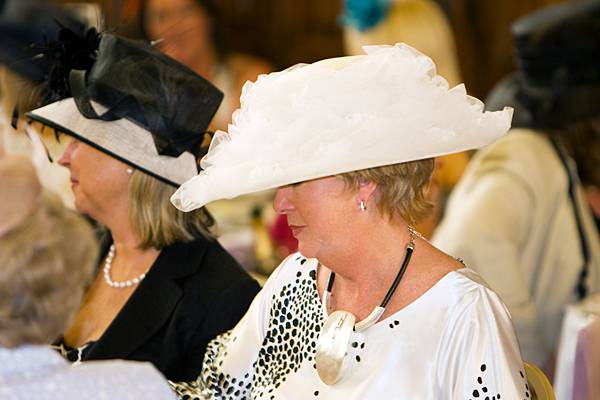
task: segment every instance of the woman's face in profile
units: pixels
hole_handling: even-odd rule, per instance
[[[209,16],[196,0],[148,0],[146,4],[144,23],[146,33],[153,40],[162,40],[159,45],[160,49],[166,54],[189,67],[196,63],[197,59],[205,53],[207,48],[211,46],[211,21]]]
[[[353,232],[348,228],[352,223],[352,211],[357,210],[356,195],[349,190],[341,178],[335,177],[327,177],[285,186],[278,189],[272,205],[277,213],[286,215],[288,224],[294,236],[298,241],[298,248],[302,255],[309,258],[319,258],[342,251],[347,243],[352,241]]]
[[[58,161],[59,164],[70,171],[71,186],[74,196],[75,208],[80,212],[100,220],[100,213],[119,207],[127,206],[129,174],[127,172],[128,165],[123,163],[76,139],[71,140]]]

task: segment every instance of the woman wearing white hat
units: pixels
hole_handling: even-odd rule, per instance
[[[202,208],[189,215],[176,210],[168,201],[177,186],[197,173],[196,156],[201,147],[206,129],[222,98],[222,94],[213,86],[195,73],[149,46],[108,34],[102,34],[92,68],[87,71],[71,71],[68,89],[73,96],[27,113],[29,118],[74,138],[58,161],[70,170],[76,208],[104,225],[110,232],[103,244],[102,259],[96,279],[87,291],[85,301],[60,344],[61,350],[72,362],[111,358],[150,361],[170,380],[194,379],[200,371],[202,360],[189,354],[202,354],[209,340],[234,326],[246,311],[259,287],[211,235],[212,217]],[[94,50],[94,37],[88,37],[89,48]],[[73,47],[83,53],[86,47],[80,44]],[[70,48],[68,43],[57,48]]]
[[[519,349],[508,312],[496,294],[471,270],[426,242],[410,227],[429,209],[424,195],[433,167],[432,157],[484,146],[504,134],[510,126],[511,109],[484,114],[481,102],[466,95],[463,85],[449,90],[445,80],[436,75],[433,61],[410,47],[401,45],[365,47],[367,55],[328,60],[261,77],[246,87],[229,133],[218,132],[202,165],[204,171],[183,185],[171,199],[180,209],[191,210],[213,200],[278,186],[274,204],[276,211],[285,215],[299,243],[299,253],[289,256],[273,274],[242,320],[234,329],[209,343],[202,373],[195,382],[178,385],[178,393],[202,398],[305,399],[381,399],[386,398],[421,399],[513,399],[530,397]]]

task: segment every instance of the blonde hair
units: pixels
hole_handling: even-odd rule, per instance
[[[64,207],[57,195],[45,193],[39,207],[22,223],[0,237],[0,346],[11,348],[26,344],[46,344],[55,339],[67,327],[79,306],[86,288],[94,273],[98,254],[97,241],[89,224],[80,216]]]
[[[427,199],[427,192],[434,168],[434,158],[426,159],[355,171],[340,175],[351,190],[357,190],[362,182],[366,181],[378,184],[375,193],[375,204],[382,216],[395,220],[401,218],[410,224],[416,224],[430,212],[433,206]]]
[[[204,207],[187,213],[177,209],[170,203],[170,198],[177,189],[143,172],[137,170],[132,174],[129,184],[129,218],[140,240],[140,247],[144,249],[151,248],[161,249],[174,243],[182,241],[191,241],[200,237],[212,238],[214,233],[210,230],[214,225],[214,220]]]

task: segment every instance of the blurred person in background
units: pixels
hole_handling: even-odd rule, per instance
[[[260,288],[218,243],[212,233],[214,219],[204,208],[190,214],[179,212],[168,201],[177,186],[198,173],[196,161],[208,139],[204,133],[222,98],[222,93],[207,81],[186,67],[145,44],[105,33],[89,39],[87,46],[96,59],[89,70],[67,71],[69,79],[58,79],[69,86],[64,90],[73,96],[27,113],[27,117],[71,139],[57,162],[69,170],[77,210],[93,218],[107,229],[96,276],[86,293],[84,302],[56,347],[72,362],[102,359],[126,359],[152,362],[168,379],[178,380],[194,378],[200,371],[202,361],[198,358],[211,338],[235,326]],[[67,52],[63,57],[81,56]]]
[[[26,157],[4,154],[0,143],[0,384],[0,398],[14,400],[43,399],[93,399],[108,398],[117,400],[134,399],[175,399],[163,376],[151,364],[117,361],[102,361],[79,366],[72,366],[48,346],[71,322],[80,304],[86,287],[94,276],[98,247],[92,229],[82,217],[64,207],[58,197],[50,192],[44,192],[31,162]]]
[[[513,399],[530,397],[517,341],[507,311],[495,293],[471,270],[429,244],[410,227],[431,209],[425,193],[435,165],[432,157],[484,146],[508,132],[512,111],[483,112],[483,103],[467,95],[463,87],[449,88],[447,82],[435,73],[433,60],[406,45],[369,47],[363,56],[328,59],[264,76],[244,90],[241,109],[227,133],[218,133],[202,163],[203,171],[180,187],[171,200],[181,209],[190,211],[214,200],[277,187],[273,208],[285,217],[299,243],[299,253],[292,254],[274,271],[246,315],[235,328],[212,341],[207,348],[202,373],[193,383],[177,385],[178,394],[184,398],[221,399],[389,399],[466,399],[476,397]]]
[[[438,74],[446,79],[451,87],[457,85],[462,82],[457,58],[454,34],[445,14],[435,1],[431,0],[345,0],[342,17],[345,52],[349,55],[363,55],[362,46],[393,42],[403,42],[428,55],[435,62]]]
[[[266,62],[246,54],[226,52],[223,45],[222,26],[226,22],[221,19],[217,0],[143,0],[141,8],[141,21],[143,33],[152,41],[156,41],[157,45],[164,53],[177,60],[208,80],[224,92],[224,99],[211,124],[211,128],[225,130],[230,122],[233,111],[239,108],[239,98],[245,81],[254,81],[259,74],[270,72],[271,68]]]
[[[453,31],[444,12],[434,0],[345,0],[342,17],[345,52],[349,55],[363,54],[362,46],[402,42],[408,44],[432,58],[436,65],[437,73],[446,79],[452,88],[462,82],[457,56]],[[432,213],[418,224],[419,231],[427,237],[431,236],[442,214],[446,199],[460,178],[468,162],[468,153],[462,152],[436,158],[436,167],[429,190],[429,197],[434,206]]]
[[[227,124],[231,122],[232,113],[240,106],[239,101],[243,85],[248,81],[254,81],[259,74],[270,72],[271,68],[266,62],[250,55],[227,51],[224,43],[223,30],[227,23],[222,17],[221,6],[217,0],[142,0],[140,16],[142,32],[149,39],[156,42],[156,46],[166,54],[187,66],[211,82],[224,93],[224,99],[210,125],[211,130],[226,130]],[[264,234],[270,220],[267,208],[272,196],[268,194],[264,196],[247,196],[225,204],[221,202],[210,205],[210,210],[219,222],[221,235],[219,239],[225,248],[233,254],[246,269],[262,274],[269,274],[277,264],[273,262],[274,254],[271,238]],[[257,208],[260,214],[256,218]]]
[[[600,240],[597,222],[598,192],[600,185],[600,49],[600,0],[586,0],[548,8],[518,20],[512,27],[518,71],[500,83],[491,94],[487,104],[491,111],[509,105],[515,108],[514,127],[507,136],[476,154],[450,199],[444,217],[433,238],[433,243],[450,254],[461,257],[476,269],[506,303],[514,321],[525,358],[543,366],[551,373],[565,307],[600,290]]]
[[[67,27],[82,36],[87,26],[73,13],[46,0],[6,0],[0,2],[0,77],[0,130],[4,131],[4,145],[9,153],[16,153],[32,157],[33,149],[25,130],[24,113],[42,105],[50,100],[52,95],[43,85],[48,75],[53,73],[52,69],[53,65],[52,61],[44,57],[38,57],[43,46],[50,42],[57,40],[61,27]],[[42,184],[60,196],[66,205],[73,207],[73,198],[70,186],[68,171],[44,159],[36,161],[36,166],[39,162],[38,174]],[[65,148],[62,143],[54,142],[53,152],[59,152]]]

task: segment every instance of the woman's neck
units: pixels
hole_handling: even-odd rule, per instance
[[[320,262],[336,273],[336,280],[338,277],[350,281],[364,281],[371,277],[382,277],[394,272],[396,269],[394,260],[401,262],[405,254],[406,247],[410,239],[408,225],[404,223],[395,223],[385,220],[377,223],[372,223],[359,229],[344,246],[345,248],[336,249],[335,254],[318,258]]]
[[[410,239],[408,228],[406,224],[394,224],[390,222],[383,222],[369,229],[364,229],[353,243],[349,243],[346,250],[341,250],[334,256],[318,260],[326,267],[320,271],[320,286],[324,289],[332,271],[336,274],[331,303],[333,309],[343,309],[353,312],[360,319],[366,317],[375,306],[379,305],[393,282],[406,255],[406,249]]]
[[[124,258],[128,258],[127,255],[133,255],[139,252],[144,252],[139,247],[140,241],[138,237],[132,229],[121,228],[116,230],[112,229],[110,230],[113,241],[115,248],[116,253],[118,253],[120,257]]]
[[[138,275],[147,271],[157,258],[161,250],[154,248],[144,248],[140,247],[141,240],[129,220],[126,217],[124,220],[107,226],[112,236],[114,248],[114,258],[112,264],[112,272],[117,280],[125,280]]]
[[[97,218],[99,222],[107,228],[110,232],[116,252],[120,256],[124,256],[140,252],[139,245],[141,241],[130,220],[127,208],[117,206],[112,208],[113,211]]]

